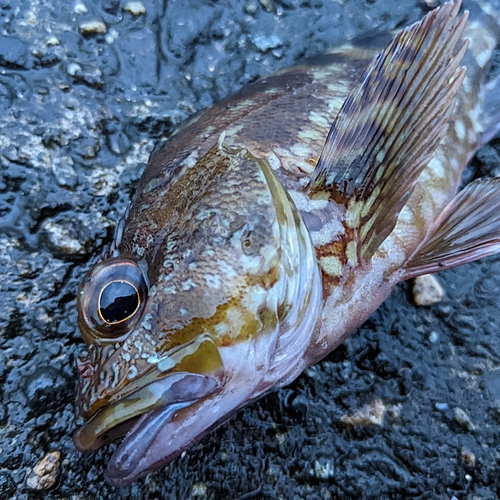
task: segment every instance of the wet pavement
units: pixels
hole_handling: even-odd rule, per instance
[[[500,257],[494,257],[438,275],[446,297],[434,306],[417,308],[412,302],[410,284],[401,284],[369,321],[334,353],[304,373],[294,384],[249,406],[168,467],[124,489],[105,485],[102,473],[111,454],[109,447],[91,456],[78,453],[71,444],[75,376],[74,355],[82,345],[76,326],[75,295],[79,281],[109,244],[117,221],[124,211],[154,143],[169,134],[185,118],[261,76],[364,32],[384,31],[419,19],[428,8],[415,0],[275,1],[99,1],[53,2],[33,0],[0,0],[0,498],[94,499],[143,498],[201,499],[274,498],[292,499],[367,498],[424,498],[491,499],[500,498],[500,319]],[[500,145],[500,140],[479,152],[468,172],[469,178],[500,174]]]

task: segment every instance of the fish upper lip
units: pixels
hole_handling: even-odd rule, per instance
[[[94,451],[124,434],[130,426],[130,420],[143,414],[156,409],[179,403],[198,400],[219,389],[224,385],[226,376],[222,360],[217,347],[208,334],[201,334],[190,342],[168,353],[159,359],[154,369],[134,381],[122,391],[122,398],[118,392],[112,401],[87,417],[85,423],[76,432],[73,439],[76,449],[86,452]],[[193,363],[193,357],[201,354],[204,356],[205,363]]]
[[[215,392],[223,386],[223,376],[205,375],[186,372],[177,372],[142,387],[133,393],[124,398],[98,410],[84,425],[77,430],[73,437],[75,447],[82,452],[90,452],[95,451],[105,444],[121,436],[116,434],[109,440],[110,432],[118,426],[122,426],[134,418],[161,408],[165,408],[169,406],[187,406]]]

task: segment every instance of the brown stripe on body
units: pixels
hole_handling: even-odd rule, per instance
[[[357,264],[356,248],[354,243],[356,239],[355,231],[347,225],[344,220],[342,224],[344,230],[332,241],[316,247],[316,255],[319,267],[322,273],[323,289],[323,294],[325,298],[331,293],[333,289],[341,284],[347,284],[352,276],[351,272],[346,273],[347,269],[353,270]]]

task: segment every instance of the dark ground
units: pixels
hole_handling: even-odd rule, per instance
[[[0,0],[0,379],[0,498],[91,499],[95,498],[194,499],[281,498],[286,499],[381,498],[499,499],[500,495],[500,320],[498,312],[500,289],[500,257],[495,257],[439,275],[448,295],[440,304],[427,308],[414,307],[407,283],[398,287],[387,302],[341,348],[305,373],[291,386],[253,404],[168,467],[127,488],[117,489],[103,484],[103,471],[111,452],[108,448],[88,457],[76,452],[71,441],[75,374],[73,357],[82,344],[76,326],[75,293],[80,279],[110,241],[116,221],[123,212],[156,138],[170,133],[181,120],[260,76],[322,51],[326,47],[371,30],[381,31],[419,19],[427,8],[415,0],[275,1],[143,1],[146,13],[135,16],[123,9],[127,1],[56,2],[32,0]],[[27,474],[47,452],[61,451],[62,469],[54,489],[36,493],[26,485]],[[470,170],[470,177],[500,172],[500,144],[482,150]],[[342,417],[361,411],[367,404],[381,417],[379,424],[346,426]],[[78,28],[91,19],[104,22],[107,33],[85,36]]]

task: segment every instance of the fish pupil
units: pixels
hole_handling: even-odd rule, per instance
[[[126,320],[137,311],[139,304],[139,295],[136,289],[130,283],[122,281],[115,281],[110,283],[103,289],[99,302],[100,314],[106,323],[117,323]]]

